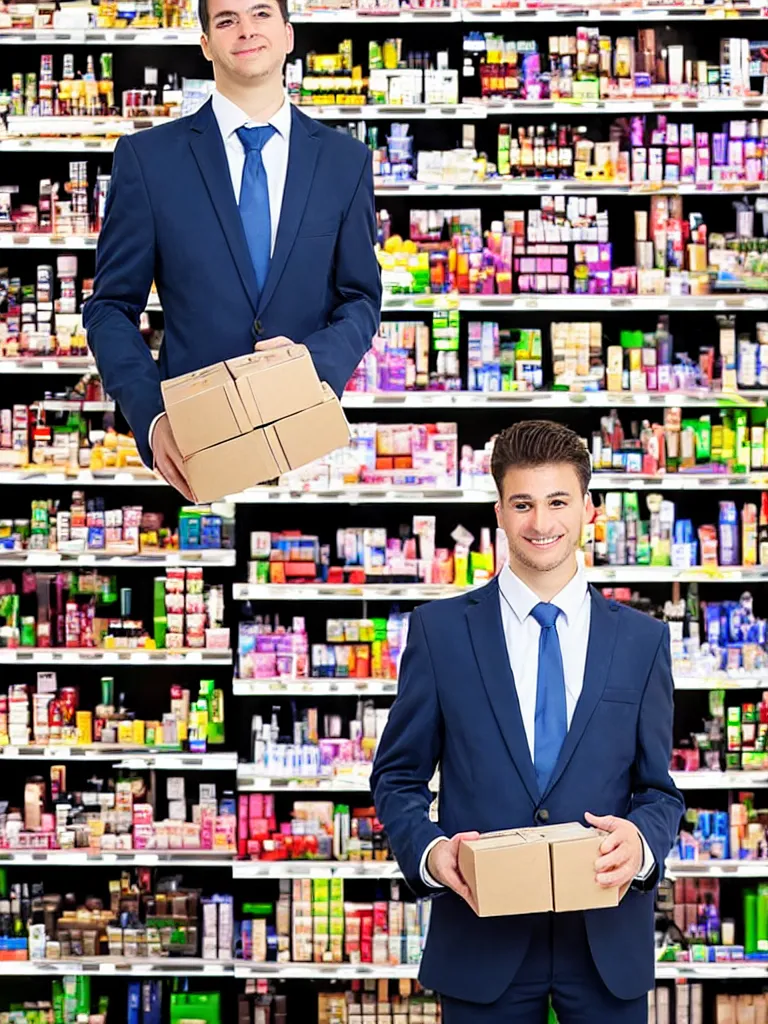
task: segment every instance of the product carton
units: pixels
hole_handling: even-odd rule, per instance
[[[163,397],[172,432],[184,460],[185,474],[197,502],[208,502],[255,485],[302,466],[349,442],[349,429],[338,399],[327,384],[320,382],[306,346],[294,345],[261,352],[210,366],[162,383]]]
[[[525,835],[524,830],[505,830],[486,834],[475,840],[462,842],[459,847],[459,868],[473,895],[479,917],[547,912],[553,910],[549,852],[546,842]]]
[[[603,888],[596,883],[594,866],[606,833],[574,823],[536,828],[517,829],[483,834],[477,840],[462,842],[459,848],[459,867],[473,895],[478,917],[583,910],[617,906],[627,889]]]

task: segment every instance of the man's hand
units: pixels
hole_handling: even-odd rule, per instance
[[[295,344],[292,340],[284,336],[278,336],[273,338],[263,340],[256,342],[254,349],[258,352],[282,347],[287,345],[291,345]]]
[[[177,490],[189,501],[194,501],[190,486],[185,476],[183,459],[175,441],[173,437],[168,417],[164,414],[157,420],[152,435],[152,448],[154,460],[154,469],[163,479]]]
[[[459,845],[462,840],[474,840],[479,838],[479,831],[458,833],[449,840],[437,842],[429,854],[427,860],[427,871],[436,882],[451,889],[464,899],[472,909],[476,911],[474,901],[470,890],[460,871],[458,863],[458,855]]]
[[[602,843],[600,849],[601,855],[595,863],[596,880],[599,885],[607,888],[624,886],[631,882],[639,873],[643,864],[644,850],[639,830],[631,821],[613,816],[597,816],[588,812],[584,815],[588,823],[594,827],[610,833]]]

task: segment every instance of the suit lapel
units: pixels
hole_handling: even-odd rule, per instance
[[[514,677],[509,662],[501,616],[498,581],[494,580],[475,595],[476,602],[469,607],[466,613],[473,648],[492,709],[511,757],[534,804],[539,802],[538,785],[521,715]]]
[[[287,174],[276,240],[267,278],[259,303],[259,316],[263,315],[281,277],[301,223],[313,179],[320,146],[315,122],[294,108],[292,115]]]
[[[244,287],[255,313],[257,312],[256,299],[258,289],[254,270],[233,189],[224,143],[209,99],[191,120],[191,135],[190,144],[214,207]]]
[[[549,794],[566,768],[595,710],[607,683],[617,639],[619,616],[616,609],[590,585],[591,608],[590,613],[590,626],[584,680],[581,694],[577,702],[572,721],[552,775],[542,796],[542,800]]]

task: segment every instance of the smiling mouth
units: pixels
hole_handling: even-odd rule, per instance
[[[557,536],[545,538],[526,538],[526,540],[538,549],[545,550],[552,547],[561,539],[563,535],[557,535]]]
[[[239,51],[235,51],[235,56],[247,56],[259,53],[266,49],[266,46],[259,46],[250,48]]]

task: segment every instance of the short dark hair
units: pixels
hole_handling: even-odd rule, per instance
[[[554,463],[568,463],[575,469],[584,495],[588,491],[591,475],[591,460],[586,447],[581,439],[573,430],[556,422],[544,420],[529,420],[517,422],[497,436],[491,456],[491,471],[500,496],[503,494],[503,483],[508,469],[514,467],[536,467]]]
[[[208,11],[208,0],[198,0],[198,17],[203,34],[207,36],[209,32],[210,22]],[[276,0],[276,1],[284,22],[289,23],[288,0]]]

